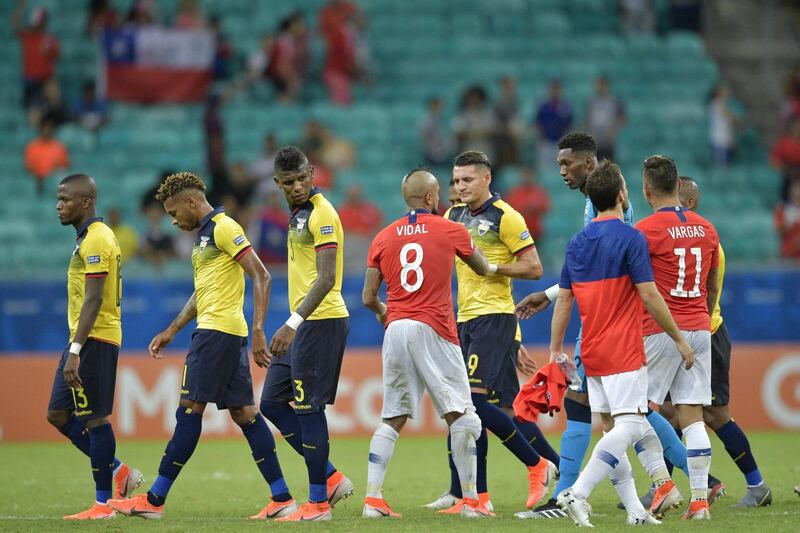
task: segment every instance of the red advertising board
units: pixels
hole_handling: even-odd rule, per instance
[[[741,426],[750,429],[800,429],[800,345],[755,345],[737,344],[734,349],[731,371],[731,411]],[[172,432],[183,367],[183,355],[174,353],[157,362],[141,353],[124,352],[119,359],[113,420],[116,436],[123,438],[168,438]],[[47,423],[45,417],[51,384],[58,357],[25,354],[14,354],[0,358],[0,372],[3,382],[0,392],[0,440],[22,441],[61,438]],[[350,350],[346,353],[340,379],[336,404],[326,412],[332,435],[370,435],[380,417],[382,391],[380,354],[377,350]],[[227,413],[209,406],[204,417],[203,432],[210,436],[240,435]],[[403,434],[443,433],[445,426],[438,418],[427,398],[420,419],[408,422]],[[540,416],[540,424],[545,431],[562,431],[563,421],[561,413],[555,417]],[[256,402],[265,376],[265,371],[252,365]],[[531,351],[542,364],[546,359],[545,349],[531,346]]]

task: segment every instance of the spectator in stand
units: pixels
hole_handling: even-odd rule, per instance
[[[775,222],[776,228],[781,239],[781,255],[786,258],[796,259],[800,259],[800,181],[797,180],[792,182],[789,188],[788,200],[777,205],[775,211]]]
[[[87,28],[87,33],[94,35],[108,28],[117,26],[119,22],[117,12],[114,8],[110,6],[108,0],[90,0],[88,9]]]
[[[382,214],[379,208],[373,203],[364,198],[362,188],[358,183],[353,183],[347,188],[345,201],[337,209],[341,221],[344,229],[348,237],[356,235],[372,239],[381,228],[382,219]]]
[[[44,83],[42,90],[40,94],[31,105],[29,109],[29,121],[33,127],[38,127],[42,120],[47,119],[57,128],[69,120],[69,113],[62,97],[61,91],[56,78],[51,78]]]
[[[344,272],[349,273],[360,273],[363,269],[368,251],[373,238],[381,228],[382,216],[380,209],[374,204],[364,198],[361,186],[355,183],[347,188],[345,202],[336,209],[347,237],[347,252],[344,259]]]
[[[725,167],[730,165],[735,157],[736,147],[736,126],[737,118],[731,107],[729,98],[730,94],[726,85],[720,83],[712,90],[709,106],[709,130],[714,166]]]
[[[540,104],[534,120],[539,137],[539,144],[536,157],[540,169],[547,168],[552,165],[558,151],[557,144],[559,139],[564,136],[572,125],[572,108],[561,96],[561,80],[556,78],[551,80],[547,99]]]
[[[54,77],[56,64],[60,56],[60,48],[58,40],[52,35],[47,32],[48,13],[46,9],[40,7],[33,10],[30,16],[31,25],[25,28],[21,24],[22,15],[28,0],[21,0],[17,5],[12,15],[12,27],[20,42],[22,55],[23,105],[27,109],[40,97],[46,82]]]
[[[261,260],[266,264],[278,264],[285,265],[287,245],[287,229],[289,222],[289,214],[284,205],[283,194],[276,188],[266,195],[266,203],[260,212],[253,231],[248,233]]]
[[[73,107],[73,114],[74,120],[87,130],[94,132],[98,131],[108,121],[108,108],[105,100],[98,99],[94,81],[86,81],[83,86],[82,97],[76,101]]]
[[[270,182],[274,185],[273,177],[274,175],[274,158],[278,148],[276,137],[273,132],[267,132],[264,136],[261,155],[256,159],[251,162],[248,166],[248,171],[256,180]]]
[[[215,54],[212,69],[212,76],[214,80],[228,80],[231,76],[230,63],[234,53],[233,45],[228,38],[223,32],[221,19],[218,14],[213,14],[209,20],[209,28],[215,36]]]
[[[153,264],[156,268],[160,269],[167,260],[177,256],[176,243],[172,233],[164,231],[164,208],[157,202],[146,202],[144,206],[144,213],[148,224],[141,247],[141,254],[149,263]]]
[[[206,164],[212,180],[210,198],[212,205],[216,205],[221,197],[227,192],[227,168],[225,142],[225,133],[224,122],[221,116],[220,111],[225,98],[225,93],[211,92],[207,99],[203,125],[205,134]]]
[[[786,99],[782,105],[780,115],[781,131],[786,131],[791,123],[795,120],[800,119],[800,66],[795,66],[791,71],[787,79],[785,90],[786,95]]]
[[[349,105],[352,100],[352,83],[357,77],[359,71],[357,53],[358,39],[356,35],[357,27],[351,22],[357,17],[363,16],[352,3],[345,0],[331,0],[321,9],[319,18],[320,30],[327,49],[325,66],[323,70],[323,79],[327,87],[332,101],[339,105]]]
[[[448,165],[452,160],[454,149],[453,140],[444,118],[443,111],[443,101],[439,97],[429,98],[427,104],[428,112],[420,128],[420,134],[423,151],[423,157],[426,163],[433,166],[437,166]]]
[[[351,168],[355,165],[357,158],[355,146],[352,142],[336,135],[326,126],[313,120],[306,123],[305,134],[302,144],[305,152],[311,160],[328,168],[333,172]],[[315,173],[315,185],[319,186],[318,177]]]
[[[520,163],[519,147],[524,129],[519,114],[519,101],[516,88],[516,79],[511,76],[504,76],[500,81],[500,94],[494,106],[495,122],[496,128],[494,134],[494,146],[496,155],[494,161],[493,168],[498,169],[507,165],[516,165]]]
[[[123,264],[134,258],[137,254],[139,243],[139,238],[135,229],[131,226],[123,223],[121,213],[118,208],[113,208],[108,211],[108,224],[116,237],[120,247],[120,255],[121,263]]]
[[[257,185],[257,181],[248,171],[246,165],[240,161],[233,164],[228,172],[228,188],[225,197],[221,203],[227,207],[230,203],[232,209],[239,214],[238,220],[245,228],[246,211],[249,209],[254,192]],[[235,203],[235,207],[232,206],[231,200]]]
[[[573,113],[571,107],[562,97],[562,88],[560,80],[556,78],[550,81],[548,98],[539,105],[535,118],[535,123],[539,137],[539,141],[537,153],[537,163],[540,169],[549,168],[557,156],[557,142],[571,127],[573,120]]]
[[[598,160],[606,159],[615,160],[615,149],[618,133],[624,127],[626,120],[624,105],[610,90],[609,81],[605,76],[599,76],[595,82],[596,94],[588,101],[586,111],[587,131],[594,137],[597,143],[597,154]]]
[[[535,170],[531,167],[525,166],[520,171],[520,180],[517,186],[511,189],[505,196],[505,200],[522,215],[532,236],[537,240],[543,236],[542,220],[550,208],[549,193],[537,183]]]
[[[206,25],[205,16],[201,7],[196,0],[180,0],[178,11],[176,16],[175,27],[184,30],[197,30],[205,28]]]
[[[476,150],[485,153],[492,162],[495,158],[493,142],[493,136],[496,128],[495,113],[487,104],[487,95],[482,86],[474,85],[466,90],[462,97],[460,109],[453,121],[452,128],[455,134],[457,143],[457,151]]]
[[[628,35],[647,33],[653,34],[656,29],[656,15],[652,0],[619,0],[619,5],[623,32]]]
[[[295,100],[302,88],[305,73],[303,69],[307,61],[307,30],[302,13],[297,12],[290,15],[281,22],[278,34],[273,44],[266,75],[272,82],[278,96],[278,100],[284,102],[291,102]]]
[[[45,180],[54,172],[61,169],[67,169],[70,165],[68,152],[66,146],[54,137],[55,127],[51,121],[44,119],[40,125],[40,135],[28,143],[25,149],[24,156],[25,167],[36,180],[36,188],[39,195],[43,194]]]
[[[796,176],[800,170],[800,119],[795,119],[791,124],[787,132],[784,132],[777,140],[770,153],[770,161],[773,166],[783,174],[783,181],[781,193],[781,201],[788,201],[788,196],[789,186],[791,182],[797,180]]]
[[[126,24],[129,25],[141,27],[156,25],[159,19],[159,14],[157,10],[157,5],[151,0],[134,0],[132,7],[129,10],[126,19]]]

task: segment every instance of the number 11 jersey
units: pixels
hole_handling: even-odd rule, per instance
[[[679,329],[687,331],[710,330],[710,316],[706,298],[707,292],[706,288],[709,271],[718,268],[719,258],[719,237],[712,224],[694,212],[678,207],[665,207],[636,224],[636,228],[643,232],[647,240],[655,282]],[[644,336],[664,331],[649,314],[645,312]]]
[[[372,242],[367,258],[367,266],[379,270],[387,285],[387,324],[400,319],[412,319],[429,325],[443,338],[453,343],[458,343],[452,296],[452,273],[455,256],[465,259],[472,255],[474,247],[469,232],[461,225],[424,210],[410,212],[381,231]]]

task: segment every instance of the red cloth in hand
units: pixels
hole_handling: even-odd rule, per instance
[[[559,412],[567,389],[567,383],[565,373],[554,363],[550,363],[541,369],[526,383],[522,387],[513,404],[514,413],[519,418],[527,421],[536,422],[540,413],[549,413],[552,418],[554,412]]]

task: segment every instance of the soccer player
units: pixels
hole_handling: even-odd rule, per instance
[[[485,276],[489,270],[488,264],[464,227],[436,215],[439,201],[439,186],[435,176],[423,169],[414,169],[402,179],[402,192],[410,212],[377,234],[369,250],[362,300],[386,327],[382,350],[384,389],[382,419],[371,440],[369,455],[367,491],[363,512],[366,518],[397,517],[382,496],[383,481],[400,432],[408,418],[418,416],[421,396],[427,389],[437,412],[448,423],[452,446],[452,457],[458,471],[464,504],[461,510],[463,516],[480,517],[494,515],[479,503],[476,486],[476,439],[480,436],[482,427],[471,400],[469,382],[459,347],[452,300],[452,265],[456,255],[478,275]],[[378,294],[383,280],[387,287],[387,304],[381,302]]]
[[[158,477],[148,492],[131,498],[110,500],[111,507],[126,515],[152,519],[162,518],[168,493],[183,468],[192,456],[200,437],[204,410],[209,402],[228,410],[234,422],[240,427],[250,446],[256,464],[272,491],[271,518],[288,514],[297,508],[283,477],[276,453],[274,439],[266,423],[255,406],[247,350],[248,327],[243,312],[245,280],[244,271],[253,281],[252,356],[257,365],[265,368],[270,362],[263,325],[268,305],[271,278],[238,223],[226,215],[223,207],[213,208],[207,201],[203,180],[189,172],[181,172],[167,176],[157,190],[156,199],[162,202],[174,225],[185,231],[197,231],[192,257],[195,291],[169,327],[154,337],[147,348],[152,358],[161,359],[163,350],[180,330],[196,317],[197,325],[185,363],[173,437],[167,446],[158,470]]]
[[[274,162],[276,183],[284,191],[291,214],[288,238],[288,289],[291,315],[271,339],[270,348],[275,357],[269,369],[261,397],[261,411],[280,431],[289,444],[304,457],[309,477],[309,501],[281,521],[331,520],[331,506],[353,493],[353,484],[329,462],[329,440],[325,406],[334,403],[349,326],[349,314],[341,294],[344,235],[338,214],[330,203],[313,184],[314,171],[305,154],[296,147],[286,146],[277,151]]]
[[[646,158],[643,167],[643,194],[654,213],[635,225],[646,237],[657,286],[681,330],[696,354],[696,361],[692,368],[682,368],[680,359],[661,326],[650,316],[645,317],[644,333],[649,376],[648,397],[654,404],[662,405],[668,392],[676,409],[679,424],[686,442],[688,470],[692,495],[688,511],[684,515],[684,519],[710,519],[707,497],[711,452],[710,442],[703,420],[703,406],[711,404],[711,355],[710,310],[714,308],[718,292],[717,273],[719,258],[719,238],[712,224],[695,213],[682,207],[679,200],[677,171],[673,161],[668,157],[657,155]]]
[[[577,478],[591,439],[591,415],[583,366],[581,359],[581,337],[580,332],[575,346],[574,357],[578,373],[582,380],[582,387],[578,392],[568,388],[564,401],[564,408],[567,418],[566,428],[561,438],[559,470],[560,476],[553,494],[558,493],[571,486]],[[571,189],[580,191],[585,196],[584,225],[588,225],[597,214],[597,210],[585,190],[586,179],[598,165],[596,143],[592,135],[579,131],[569,133],[559,140],[557,161],[563,181]],[[663,455],[674,465],[686,472],[687,466],[685,447],[667,420],[657,412],[649,410],[647,420],[663,446]],[[559,293],[557,283],[545,291],[533,293],[521,300],[516,309],[518,318],[528,318],[547,308]],[[528,518],[554,518],[559,517],[557,504],[553,498],[529,514]],[[646,463],[652,464],[650,454],[655,452],[656,445],[651,437],[651,431],[647,428],[645,440],[648,446]],[[630,226],[633,222],[633,209],[626,194],[623,221]],[[659,508],[675,484],[669,482],[654,499]]]
[[[582,362],[585,371],[591,410],[601,414],[605,433],[596,446],[586,466],[573,485],[557,495],[557,502],[579,526],[592,527],[589,518],[591,510],[586,500],[599,482],[608,476],[627,509],[629,524],[656,524],[660,523],[641,505],[636,493],[631,467],[626,454],[628,447],[641,442],[646,426],[648,372],[642,338],[645,308],[667,333],[687,367],[692,367],[694,352],[684,339],[655,285],[646,241],[640,232],[623,223],[623,206],[628,204],[625,182],[617,165],[604,160],[587,178],[584,188],[597,211],[597,216],[568,242],[551,327],[551,362],[563,352],[563,340],[574,299],[578,305],[582,321]]]
[[[490,262],[490,276],[479,277],[461,258],[456,260],[458,287],[458,333],[465,364],[467,368],[474,407],[484,426],[484,430],[477,442],[478,460],[477,487],[482,503],[490,508],[486,482],[486,459],[488,440],[485,429],[492,431],[501,441],[528,469],[529,486],[528,507],[532,507],[544,497],[557,471],[555,464],[541,458],[529,441],[541,446],[550,447],[544,438],[531,439],[513,421],[513,410],[499,407],[500,394],[513,387],[518,391],[519,385],[514,367],[519,346],[515,342],[517,326],[511,289],[511,278],[538,279],[543,271],[535,246],[521,215],[491,191],[491,163],[484,153],[468,150],[455,158],[453,172],[454,185],[462,203],[448,209],[444,216],[465,226],[475,242]],[[435,507],[452,504],[450,508],[440,512],[457,514],[464,504],[457,494],[460,488],[451,470],[451,490],[427,507]],[[530,424],[540,437],[541,433],[535,424]]]
[[[719,262],[717,272],[717,282],[718,290],[711,315],[711,405],[703,406],[703,415],[705,423],[714,431],[723,443],[727,452],[745,477],[747,488],[745,495],[731,507],[738,508],[758,507],[770,505],[772,501],[771,490],[764,480],[759,470],[746,435],[731,416],[729,408],[729,373],[731,358],[731,344],[721,313],[720,301],[725,271],[725,256],[721,243],[719,249]],[[691,211],[696,211],[700,202],[700,191],[697,182],[689,177],[680,177],[679,198],[682,206]]]
[[[112,231],[96,214],[97,189],[94,180],[85,174],[74,174],[64,178],[59,184],[57,196],[57,214],[62,226],[72,225],[78,235],[68,270],[68,321],[70,336],[69,345],[63,352],[54,378],[46,419],[89,458],[96,487],[95,504],[88,510],[63,518],[73,520],[114,518],[115,512],[106,504],[112,495],[112,479],[115,486],[114,497],[125,498],[143,481],[141,472],[125,465],[115,457],[115,438],[109,419],[113,406],[117,361],[121,339],[121,298],[120,247]]]

